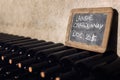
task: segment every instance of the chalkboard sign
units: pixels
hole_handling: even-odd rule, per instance
[[[98,52],[103,53],[105,52],[107,45],[109,36],[110,28],[112,17],[113,12],[112,8],[89,8],[85,9],[85,8],[83,9],[73,9],[71,12],[71,14],[69,19],[68,30],[67,28],[66,42],[65,42],[67,46],[70,46],[82,49]]]

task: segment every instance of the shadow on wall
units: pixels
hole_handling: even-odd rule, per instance
[[[107,51],[111,51],[111,50],[115,52],[116,54],[117,52],[117,40],[118,26],[118,17],[119,15],[117,10],[115,9],[113,9],[113,16],[111,28],[110,35],[108,42],[108,44]]]

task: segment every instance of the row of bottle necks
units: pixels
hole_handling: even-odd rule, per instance
[[[27,79],[34,80],[78,80],[103,80],[111,79],[109,80],[120,80],[119,73],[120,75],[120,60],[115,52],[111,51],[108,51],[103,54],[92,52],[84,50],[78,49],[71,47],[66,46],[60,43],[48,42],[44,40],[40,40],[34,39],[27,37],[20,36],[2,33],[0,33],[0,79],[3,80],[23,80]]]

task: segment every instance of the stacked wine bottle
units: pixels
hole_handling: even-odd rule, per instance
[[[49,41],[33,39],[29,37],[26,37],[14,35],[10,34],[0,33],[0,80],[27,80],[25,79],[34,80],[97,80],[101,79],[101,78],[105,80],[110,79],[112,80],[113,78],[117,77],[116,79],[120,80],[120,76],[119,78],[118,75],[120,74],[120,67],[119,69],[120,61],[119,63],[120,60],[114,51],[108,51],[103,54],[98,53],[75,48],[66,46],[61,43],[47,42]],[[114,73],[114,75],[110,76],[110,75]],[[111,72],[110,74],[108,73]]]

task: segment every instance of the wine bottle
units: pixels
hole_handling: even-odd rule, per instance
[[[44,45],[45,44],[54,43],[52,42],[46,42],[42,40],[42,41],[37,42],[39,43],[33,44],[35,43],[27,45],[18,46],[19,48],[19,49],[18,53],[22,52],[23,53],[27,50],[31,48],[32,48]]]
[[[41,50],[53,47],[62,46],[64,44],[60,43],[56,43],[54,44],[48,45],[35,47],[35,48],[28,49],[26,53],[30,53],[29,54],[31,53],[35,53]]]
[[[62,69],[60,65],[56,65],[51,67],[45,69],[45,70],[40,71],[40,77],[42,78],[46,78],[57,75],[58,73],[59,75],[59,73]]]
[[[31,39],[29,38],[17,38],[13,39],[3,40],[1,41],[0,39],[0,45],[2,50],[6,49],[5,50],[7,49],[8,51],[7,47],[4,46],[8,43],[11,42],[21,41],[22,39],[22,41],[26,39]]]
[[[51,63],[58,63],[61,58],[69,55],[77,53],[79,50],[78,50],[74,48],[72,49],[65,50],[57,52],[56,52],[52,54],[48,55],[48,61]],[[80,51],[82,51],[81,49]]]
[[[25,41],[26,43],[26,40],[30,40],[30,38],[24,38],[20,40],[11,41],[10,39],[10,41],[6,41],[5,43],[5,40],[2,44],[0,41],[1,44],[0,44],[2,47],[3,52],[4,50],[7,51],[9,51],[11,47],[10,48],[11,45],[21,43]]]
[[[0,38],[0,48],[2,48],[6,42],[14,41],[19,40],[25,39],[25,37],[14,36],[10,36],[9,34],[9,36],[5,35],[4,36]]]
[[[74,67],[77,71],[82,72],[83,77],[85,75],[89,75],[89,74],[94,67],[98,65],[102,65],[107,64],[111,62],[117,58],[116,54],[109,52],[111,53],[108,52],[107,54],[109,55],[104,54],[106,55],[102,54],[99,54],[86,58],[80,60],[75,62]]]
[[[1,38],[0,41],[1,42],[6,42],[15,41],[19,40],[26,39],[26,37],[21,37],[15,36],[11,36],[5,37],[5,36]],[[28,38],[28,37],[27,36],[27,38]]]
[[[118,58],[116,59],[112,62],[107,64],[101,65],[99,65],[95,67],[94,68],[92,71],[93,74],[95,75],[96,79],[101,80],[99,79],[104,80],[109,80],[107,79],[112,80],[119,80],[120,78],[119,74],[120,76],[120,66],[119,68],[120,62],[120,58]]]
[[[22,40],[18,40],[11,42],[7,42],[4,44],[9,45],[20,43],[31,41],[37,40],[36,39],[24,38]]]
[[[71,66],[71,69],[67,70],[66,71],[67,68],[68,67],[71,65],[67,66],[64,65],[64,67],[62,64],[61,69],[59,67],[59,70],[62,70],[60,71],[64,70],[65,72],[68,71],[73,70],[74,69],[77,73],[78,75],[79,73],[79,77],[85,78],[83,77],[89,76],[89,74],[93,67],[97,65],[103,65],[103,63],[109,63],[115,59],[116,59],[116,55],[115,54],[105,55],[99,54],[95,54],[97,55],[93,55],[89,57],[85,58],[75,61],[73,66]],[[51,76],[54,77],[54,76],[55,75],[51,75],[50,71],[49,74],[48,72],[47,74],[50,78]],[[43,70],[42,73],[43,75],[44,73],[43,78],[45,75],[46,70],[45,73]],[[61,79],[59,78],[57,77],[57,79]],[[52,74],[54,73],[53,71],[51,71],[52,72],[53,72]],[[57,69],[56,70],[57,72]]]
[[[61,64],[51,67],[50,67],[47,69],[41,71],[40,73],[42,78],[45,78],[45,76],[50,77],[52,76],[53,77],[57,74],[61,72],[66,72],[72,70],[74,63],[75,62],[78,60],[82,59],[86,57],[88,57],[94,55],[95,55],[95,53],[91,54],[89,53],[91,52],[85,51],[84,51],[80,53],[76,53],[62,58],[61,58],[60,62],[61,60]],[[72,65],[68,65],[67,66],[67,62],[64,60],[69,60],[70,61],[71,60]],[[29,66],[30,72],[34,71],[32,69],[31,70]],[[81,53],[81,57],[80,55]],[[70,62],[68,63],[70,64]],[[76,55],[75,56],[75,54],[76,54]],[[72,61],[73,61],[73,62],[72,63]],[[58,68],[58,66],[59,66],[59,67]]]
[[[23,67],[26,65],[26,66],[31,64],[32,63],[36,60],[35,58],[32,58],[28,59],[26,61],[26,59],[18,63],[17,62],[18,68],[22,68],[22,66],[25,70],[27,68]]]
[[[1,66],[0,69],[0,74],[5,74],[5,72],[10,72],[12,70],[17,69],[17,67],[13,65],[4,65],[6,66]]]
[[[52,63],[53,65],[56,64],[60,58],[62,58],[63,56],[71,55],[71,54],[78,52],[79,50],[76,49],[68,49],[68,50],[63,50],[63,51],[60,51],[53,54],[51,54],[48,57],[49,58],[49,61],[48,61],[50,64],[49,65]],[[56,58],[50,57],[52,55]],[[81,51],[81,50],[80,51]],[[55,56],[54,55],[55,55]],[[57,60],[57,61],[56,60]],[[30,68],[30,67],[29,68]]]
[[[64,50],[73,49],[71,47],[63,46],[59,46],[57,47],[53,48],[55,47],[47,49],[40,51],[38,51],[35,55],[36,58],[39,62],[44,60],[48,57],[47,56],[53,53],[58,52]]]
[[[15,42],[11,43],[13,42],[9,43],[6,43],[5,48],[8,47],[6,48],[10,48],[14,47],[15,49],[16,46],[28,44],[32,42],[37,42],[39,40],[33,39],[27,39],[29,40],[24,40]],[[13,51],[15,51],[14,49]]]
[[[9,62],[12,63],[13,61],[14,64],[18,63],[18,62],[23,60],[26,59],[27,59],[27,53],[26,55],[27,51],[26,53],[27,49],[33,48],[31,47],[25,47],[27,48],[22,49],[24,48],[21,49],[21,47],[18,52],[18,54],[21,54],[21,56],[13,57],[9,59]],[[53,42],[47,42],[39,44],[39,47],[42,46],[53,44]],[[38,47],[38,46],[37,45],[37,47]]]
[[[80,77],[79,73],[77,73],[74,69],[72,70],[71,70],[67,72],[57,74],[55,77],[51,77],[54,79],[52,80],[74,80],[72,79],[79,80],[83,80],[81,76]]]
[[[77,53],[67,56],[64,57],[60,59],[60,63],[63,67],[64,65],[64,69],[65,67],[67,71],[68,70],[71,69],[75,62],[82,59],[95,55],[97,54],[92,52],[87,51],[83,51],[78,53]]]
[[[25,69],[27,67],[31,64],[38,63],[45,60],[46,59],[48,54],[52,54],[52,53],[60,51],[69,49],[71,47],[61,46],[57,46],[59,47],[51,48],[39,51],[37,53],[36,52],[34,57],[27,60],[25,60],[19,63],[20,67],[22,65]],[[26,63],[26,61],[27,61],[27,62]]]
[[[11,79],[16,80],[28,80],[26,79],[31,80],[41,80],[38,76],[38,74],[34,73],[30,74],[32,73],[25,72],[24,73],[20,73],[16,75]]]
[[[18,38],[22,38],[21,37],[15,36],[0,36],[0,41],[6,40],[10,40]]]
[[[58,55],[62,53],[62,54],[69,53],[69,56],[71,52],[71,54],[78,51],[77,49],[69,49],[67,50],[59,51],[59,54]],[[59,59],[62,55],[60,55],[60,57],[59,55],[57,59],[54,58],[54,62],[53,60],[51,64],[51,61],[48,61],[49,65],[55,65],[56,63],[55,59],[56,60],[58,61]],[[38,70],[38,68],[37,69],[35,65],[34,67],[35,64],[34,64],[29,67],[29,71],[32,72],[34,69],[34,71]],[[40,69],[42,68],[39,68],[39,70]],[[57,55],[56,53],[55,55]],[[57,51],[57,53],[58,53],[58,52]],[[50,53],[50,55],[51,55],[51,54]],[[63,56],[64,56],[64,55],[63,54]],[[52,58],[51,57],[51,59],[52,59]],[[39,65],[40,64],[38,64],[38,65]],[[43,66],[42,65],[42,67],[43,67]],[[36,65],[37,65],[37,64],[36,64]]]
[[[16,52],[19,48],[19,46],[28,45],[33,44],[38,42],[42,42],[43,41],[38,41],[34,40],[36,41],[32,40],[34,41],[24,42],[26,43],[21,43],[14,45],[11,46],[11,52],[8,53],[10,54],[5,54],[1,56],[1,59],[4,60],[6,59],[9,60],[9,58],[14,57],[20,55],[16,53],[18,52]]]
[[[32,40],[26,41],[21,43],[13,44],[10,46],[13,50],[17,48],[17,50],[19,46],[28,45],[38,43],[44,40],[39,41],[35,39],[36,40]]]
[[[51,44],[43,46],[40,46],[33,48],[27,50],[25,56],[26,54],[26,59],[33,57],[34,57],[36,52],[41,50],[41,51],[48,48],[52,48],[53,46],[53,48],[64,45],[60,43],[55,43],[57,44]]]
[[[40,74],[40,75],[43,79],[50,80],[74,80],[72,79],[79,80],[84,80],[84,77],[80,75],[81,74],[76,71],[77,70],[72,69],[68,71],[64,71],[61,69],[63,68],[57,65],[52,67],[51,67],[41,71]],[[87,75],[86,77],[88,77]],[[88,80],[89,80],[89,79],[88,78]]]
[[[54,64],[50,64],[49,62],[45,61],[44,61],[40,63],[35,63],[30,65],[28,69],[29,72],[31,73],[38,72],[39,74],[40,70],[45,69],[49,67],[56,65]]]
[[[46,58],[48,54],[54,53],[53,52],[58,52],[58,51],[61,51],[66,49],[69,49],[70,47],[66,47],[66,46],[59,46],[54,48],[45,49],[45,50],[38,51],[37,53],[35,53],[35,57],[34,58],[33,57],[31,62],[25,63],[25,65],[24,64],[25,61],[22,61],[23,62],[23,64],[22,64],[25,67],[25,66],[29,66],[29,64],[28,63],[33,64],[33,63],[38,63],[38,62],[44,61]],[[31,58],[30,58],[31,59]]]
[[[20,69],[13,69],[11,70],[10,70],[6,72],[5,72],[4,76],[6,79],[10,79],[14,77],[16,75],[20,73],[21,73],[21,74],[25,72],[24,70]]]
[[[9,64],[16,64],[20,61],[26,59],[26,55],[23,55],[19,56],[9,59]]]
[[[45,41],[41,40],[39,41],[35,40],[32,40],[34,41],[25,42],[14,44],[10,46],[11,50],[11,53],[9,50],[10,55],[11,54],[13,53],[14,55],[15,51],[17,51],[19,48],[19,46],[23,46],[33,44],[37,43],[35,44],[40,43]]]
[[[2,41],[6,44],[13,44],[17,43],[24,42],[28,40],[38,40],[36,39],[32,39],[29,37],[20,37],[22,38],[18,38],[7,40],[4,41],[6,42]]]
[[[37,46],[42,45],[40,44],[46,42],[42,40],[38,41],[32,41],[18,44],[12,45],[12,48],[15,49],[16,49],[16,54],[21,54],[27,49],[34,47],[35,47],[34,44],[37,44]],[[25,46],[27,46],[26,49],[25,48]],[[21,50],[21,51],[20,52],[20,50]]]

